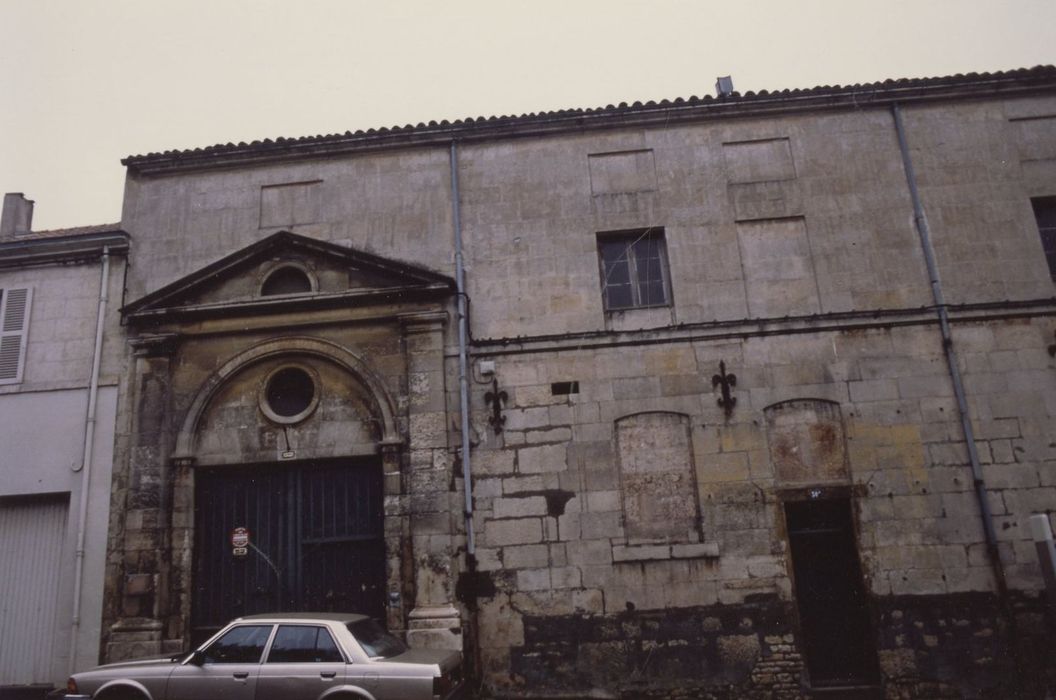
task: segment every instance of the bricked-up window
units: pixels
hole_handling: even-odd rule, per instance
[[[622,417],[615,422],[616,442],[623,504],[624,532],[628,538],[660,539],[678,542],[696,541],[699,534],[698,499],[692,453],[689,420],[684,414],[653,412]]]
[[[12,288],[8,289],[0,289],[0,384],[16,384],[21,382],[24,368],[32,290],[25,288]]]
[[[1032,203],[1036,221],[1052,279],[1056,282],[1056,197],[1032,198]]]
[[[606,310],[611,311],[638,308],[665,306],[670,304],[669,277],[663,228],[651,228],[640,230],[598,233],[598,245],[601,268],[603,300]]]

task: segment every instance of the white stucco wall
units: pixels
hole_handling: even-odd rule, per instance
[[[4,445],[0,471],[0,497],[69,493],[69,507],[61,567],[52,683],[61,684],[69,672],[70,635],[72,628],[75,558],[81,492],[84,474],[81,469],[88,391],[81,389],[35,392],[0,396],[0,445]],[[90,476],[81,600],[81,623],[77,633],[75,667],[81,669],[96,664],[98,656],[106,540],[117,393],[116,386],[100,387],[97,403],[97,423]]]

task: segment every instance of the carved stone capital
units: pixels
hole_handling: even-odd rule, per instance
[[[403,439],[398,437],[390,437],[382,440],[377,443],[379,452],[384,456],[391,456],[398,455],[404,447],[405,443]]]
[[[188,469],[194,466],[195,461],[195,457],[190,455],[175,455],[169,458],[172,466],[178,469]]]
[[[139,336],[132,338],[128,341],[135,357],[162,357],[171,356],[175,351],[179,343],[180,336],[176,333],[159,333]]]
[[[444,311],[434,311],[432,312],[419,312],[400,314],[397,317],[402,327],[405,334],[438,332],[442,331],[448,320],[448,314]]]

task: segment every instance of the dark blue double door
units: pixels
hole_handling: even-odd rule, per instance
[[[307,611],[357,612],[376,617],[384,616],[385,585],[384,518],[381,464],[377,459],[367,459],[200,470],[196,475],[195,534],[192,622],[195,638],[203,639],[235,617],[259,613]],[[244,528],[249,541],[244,548],[235,533]]]

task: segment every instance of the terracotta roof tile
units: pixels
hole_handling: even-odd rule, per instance
[[[658,112],[696,108],[701,116],[714,110],[717,114],[756,109],[778,110],[807,102],[815,104],[853,100],[855,104],[884,99],[890,100],[930,96],[941,97],[959,89],[972,90],[1001,89],[1010,86],[1056,87],[1056,65],[984,73],[972,73],[930,78],[890,79],[879,82],[846,86],[821,86],[807,89],[761,90],[716,97],[710,95],[655,101],[612,104],[593,108],[577,108],[533,113],[424,122],[316,136],[267,138],[259,141],[220,144],[184,150],[172,150],[125,157],[121,162],[132,169],[146,172],[209,166],[215,160],[258,161],[264,159],[306,156],[320,147],[375,148],[415,141],[479,137],[502,130],[524,133],[582,127],[587,119],[594,123],[638,115],[645,117]]]

